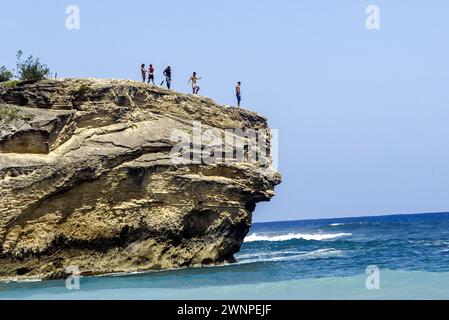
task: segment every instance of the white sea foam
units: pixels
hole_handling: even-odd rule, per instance
[[[13,277],[15,278],[8,278],[2,281],[2,282],[7,283],[27,283],[40,282],[43,280],[40,278],[36,278],[24,279],[20,279]]]
[[[333,223],[329,224],[329,226],[340,226],[345,224],[343,223]]]
[[[259,257],[287,255],[291,255],[303,253],[307,253],[307,251],[295,251],[288,250],[284,251],[276,251],[262,252],[258,252],[243,254],[238,253],[237,256],[238,259],[245,259],[257,257],[259,258]]]
[[[312,234],[296,233],[292,233],[277,235],[259,235],[256,233],[252,233],[245,238],[243,242],[266,241],[286,241],[294,239],[315,240],[326,240],[338,238],[342,237],[351,236],[351,233],[322,233]]]
[[[284,256],[276,256],[278,255],[273,256],[261,255],[259,257],[255,257],[251,259],[241,259],[241,257],[237,257],[239,264],[244,264],[260,262],[273,262],[280,261],[303,260],[315,259],[319,258],[338,256],[342,255],[343,251],[332,248],[325,248],[323,249],[319,249],[309,252],[298,252],[297,254]]]

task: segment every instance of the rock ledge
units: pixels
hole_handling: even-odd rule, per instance
[[[66,267],[77,266],[83,275],[151,270],[232,262],[251,224],[251,215],[257,202],[269,200],[274,194],[274,186],[280,183],[280,175],[270,167],[270,161],[226,161],[210,164],[191,162],[172,163],[171,152],[176,143],[173,139],[173,131],[179,131],[192,134],[192,121],[200,122],[202,130],[209,129],[224,133],[226,129],[247,128],[257,130],[267,129],[266,119],[251,111],[218,105],[208,98],[182,94],[132,81],[88,79],[63,79],[42,81],[11,86],[0,84],[0,280],[45,279],[66,277]],[[245,153],[251,150],[249,137],[245,143]]]

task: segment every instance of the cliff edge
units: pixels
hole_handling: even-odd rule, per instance
[[[266,119],[253,112],[242,109],[218,105],[208,98],[182,94],[141,83],[125,80],[64,79],[40,81],[33,83],[0,83],[0,280],[66,277],[67,266],[76,266],[83,275],[139,271],[232,262],[251,224],[251,215],[257,202],[269,200],[274,194],[274,186],[280,183],[280,175],[272,169],[270,156],[248,159],[249,154],[257,154],[253,143],[261,143],[269,152],[271,145]],[[234,141],[243,141],[243,148],[235,150]],[[238,134],[252,130],[260,136]],[[267,132],[262,138],[259,132]]]

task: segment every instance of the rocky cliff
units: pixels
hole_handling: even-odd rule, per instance
[[[280,182],[280,175],[270,167],[270,158],[248,161],[246,155],[251,152],[251,137],[244,137],[244,157],[206,163],[202,161],[173,161],[173,151],[178,142],[172,138],[174,132],[194,133],[193,121],[201,126],[201,132],[209,130],[223,135],[231,129],[246,128],[262,131],[268,127],[265,119],[253,112],[217,104],[207,98],[182,94],[136,82],[120,80],[65,79],[40,81],[33,83],[0,83],[0,279],[65,278],[67,266],[77,266],[83,275],[148,270],[232,262],[251,224],[251,215],[257,202],[269,200],[274,194],[274,186]],[[215,144],[223,147],[219,160],[227,151],[234,157],[237,153],[227,141]],[[190,148],[189,159],[195,159],[195,153],[208,153],[204,139],[200,149]],[[267,132],[265,144],[270,149],[270,136]],[[230,136],[239,134],[231,130]]]

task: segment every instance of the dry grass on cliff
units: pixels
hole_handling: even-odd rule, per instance
[[[0,121],[7,123],[10,123],[15,120],[19,120],[30,121],[34,116],[30,114],[21,114],[20,110],[16,107],[4,106],[0,106]]]

